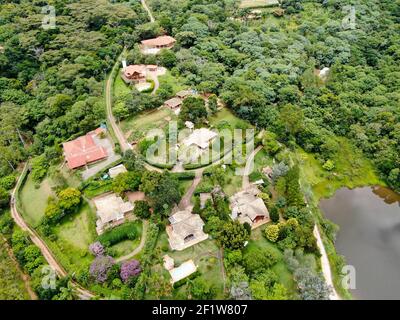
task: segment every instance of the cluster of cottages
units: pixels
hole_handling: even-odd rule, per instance
[[[88,166],[107,159],[113,151],[110,141],[105,136],[106,130],[104,126],[74,140],[63,143],[64,154],[67,166],[72,170]],[[141,192],[130,192],[125,194],[125,199],[115,193],[109,192],[93,199],[97,217],[96,230],[99,235],[110,229],[122,224],[127,221],[136,219],[133,214],[136,201],[145,199],[145,194]],[[174,213],[169,217],[169,224],[166,229],[170,246],[172,250],[182,251],[205,240],[210,236],[203,231],[204,223],[199,215],[192,213],[190,207],[185,210],[176,209]],[[249,188],[241,191],[230,198],[231,210],[231,218],[250,225],[255,228],[269,221],[269,213],[262,199],[258,197],[260,192],[254,185]],[[209,148],[211,142],[217,137],[216,133],[206,128],[194,129],[194,124],[188,121],[184,124],[191,130],[190,135],[183,140],[182,144],[187,147],[194,147],[198,149],[198,154]],[[150,75],[159,71],[158,65],[128,65],[123,61],[122,77],[125,82],[131,84],[139,84],[145,82]],[[197,267],[192,260],[187,261],[175,268],[173,258],[164,255],[164,265],[171,275],[171,282],[174,283],[186,277],[196,271]],[[141,50],[147,54],[155,54],[164,48],[172,48],[176,40],[168,36],[162,36],[157,38],[142,41]],[[166,101],[164,105],[178,113],[185,98],[196,93],[192,90],[184,90],[177,93],[176,96]],[[108,177],[112,179],[127,171],[124,165],[118,165],[108,170]],[[213,193],[201,193],[200,197],[201,207],[204,208],[206,201],[213,201]]]
[[[131,85],[131,84],[135,85],[138,90],[141,91],[148,89],[150,86],[150,84],[146,85],[147,83],[147,79],[156,77],[165,73],[165,69],[156,65],[128,65],[124,59],[122,62],[122,69],[121,76],[125,83]],[[141,41],[141,46],[140,46],[142,54],[157,54],[160,50],[165,49],[171,49],[175,45],[176,41],[173,37],[164,35],[156,38]]]

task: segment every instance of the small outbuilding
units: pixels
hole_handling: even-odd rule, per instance
[[[116,177],[120,174],[122,173],[126,173],[127,171],[126,167],[122,164],[119,165],[112,168],[110,168],[108,172],[110,177],[114,179]]]

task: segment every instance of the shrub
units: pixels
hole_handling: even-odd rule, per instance
[[[113,258],[109,256],[97,256],[90,266],[89,272],[91,277],[97,282],[99,283],[103,283],[107,281],[108,279],[109,273],[114,265],[115,263]]]
[[[93,255],[97,256],[101,256],[104,255],[105,251],[104,246],[98,241],[93,243],[89,246],[89,250]]]
[[[265,231],[265,235],[268,240],[275,243],[278,240],[279,236],[279,227],[276,225],[270,225],[266,227]]]
[[[139,261],[135,260],[131,260],[131,261],[124,262],[121,267],[121,269],[120,276],[124,283],[127,283],[130,279],[130,278],[138,276],[140,274],[141,270]]]
[[[280,217],[279,216],[279,212],[277,207],[276,206],[272,206],[269,212],[270,213],[270,217],[273,222],[278,222]]]
[[[3,189],[9,190],[13,188],[15,184],[16,180],[14,175],[10,175],[5,177],[4,177],[0,179],[0,187],[5,188]]]
[[[141,200],[137,201],[135,203],[134,212],[133,210],[134,215],[142,219],[148,219],[150,216],[150,207],[147,201]]]
[[[103,245],[106,246],[111,246],[122,241],[127,239],[132,240],[136,239],[137,235],[137,226],[135,222],[129,222],[115,228],[100,235],[97,240]]]

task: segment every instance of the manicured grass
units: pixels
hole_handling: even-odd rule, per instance
[[[29,174],[26,181],[21,190],[19,200],[22,210],[21,214],[22,214],[24,218],[31,226],[36,227],[40,224],[41,219],[43,218],[44,214],[47,204],[47,200],[49,196],[55,196],[54,192],[51,189],[48,179],[43,180],[38,189],[35,187],[35,183]]]
[[[120,75],[120,73],[119,72],[115,78],[114,87],[114,96],[116,99],[123,96],[131,93],[132,91],[130,87],[123,81]]]
[[[243,8],[253,8],[264,7],[274,5],[278,5],[275,0],[242,0],[240,4],[240,7]]]
[[[184,86],[183,80],[177,77],[175,77],[167,70],[165,75],[158,77],[159,83],[161,88],[166,85],[170,85],[171,86],[173,90],[173,94],[175,94],[180,91],[183,90],[188,89],[188,88],[185,84]]]
[[[8,254],[4,242],[5,240],[0,236],[0,300],[29,300],[30,298],[20,274],[16,264]]]
[[[48,198],[51,196],[55,197],[56,195],[52,188],[55,184],[50,177],[46,177],[39,185],[39,188],[36,188],[38,184],[34,182],[30,174],[29,173],[24,184],[21,188],[19,195],[19,203],[21,207],[22,214],[24,218],[31,226],[36,227],[40,224],[41,219],[43,218],[47,203]],[[81,180],[76,176],[75,172],[69,170],[64,166],[60,171],[65,179],[68,186],[77,188],[80,184]],[[54,168],[50,168],[50,171]]]

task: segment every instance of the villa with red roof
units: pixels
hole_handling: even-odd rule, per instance
[[[158,53],[161,49],[170,49],[175,45],[176,41],[173,37],[163,35],[165,36],[160,36],[156,38],[150,39],[145,40],[141,41],[142,47],[143,52],[146,53],[150,54],[154,54]]]
[[[63,143],[64,154],[68,165],[69,169],[74,169],[82,167],[87,165],[104,159],[108,157],[107,150],[96,142],[98,140],[97,136],[103,132],[104,132],[104,129],[99,128],[94,131],[88,133],[87,135],[79,137],[77,139],[67,142]]]

